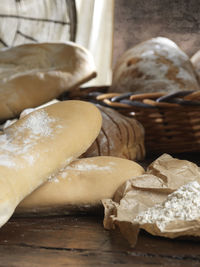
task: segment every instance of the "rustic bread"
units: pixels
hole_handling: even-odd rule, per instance
[[[44,104],[34,108],[28,108],[24,110],[20,113],[19,118],[20,119],[27,115],[35,110],[37,110],[50,105],[60,102],[56,99],[54,99]],[[18,121],[18,118],[14,118],[16,119],[7,120],[2,124],[0,126],[0,130],[4,130],[11,125],[17,121]]]
[[[8,220],[21,200],[33,191],[50,177],[56,173],[62,168],[66,167],[70,162],[81,155],[90,145],[94,141],[100,130],[101,124],[101,115],[99,111],[93,104],[80,101],[63,101],[35,111],[24,117],[5,129],[0,136],[0,227]]]
[[[142,125],[138,121],[133,118],[129,118],[112,109],[108,108],[98,105],[100,111],[102,116],[102,125],[101,130],[98,136],[93,143],[81,157],[109,156],[118,157],[127,159],[132,160],[143,160],[145,156],[144,135],[144,129]],[[57,102],[57,100],[52,100],[44,105],[31,109],[32,108],[26,109],[20,114],[20,119],[33,111],[50,104]],[[3,129],[7,127],[17,121],[16,120],[8,120],[2,127]]]
[[[20,203],[16,210],[16,214],[31,213],[38,213],[38,212],[54,214],[55,213],[70,213],[79,210],[88,210],[93,207],[99,206],[101,199],[108,198],[112,198],[117,188],[127,180],[136,176],[144,173],[144,169],[138,164],[132,161],[113,157],[96,157],[92,158],[86,158],[75,160],[57,175],[52,177],[45,183]]]
[[[138,121],[133,118],[129,118],[112,109],[108,108],[99,105],[97,106],[100,110],[103,118],[102,123],[102,127],[100,132],[98,136],[94,142],[86,152],[82,155],[83,157],[106,156],[112,156],[124,158],[131,160],[140,160],[144,159],[145,155],[144,138],[144,129],[142,125]]]
[[[0,121],[1,121],[18,116],[20,112],[26,108],[38,106],[58,96],[64,92],[77,87],[81,84],[96,76],[96,74],[93,59],[90,53],[82,47],[70,42],[66,43],[49,43],[27,44],[22,45],[6,49],[0,51],[0,104]]]
[[[196,71],[198,78],[199,82],[200,80],[200,50],[198,51],[191,57],[191,61]]]
[[[109,91],[119,92],[121,93],[131,91],[129,92],[140,93],[155,92],[155,91],[171,93],[181,90],[199,90],[199,86],[193,66],[188,56],[172,41],[166,38],[161,37],[157,37],[141,43],[125,52],[119,59],[116,64],[113,73],[113,81]]]

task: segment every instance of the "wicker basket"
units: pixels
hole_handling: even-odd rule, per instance
[[[163,93],[153,93],[139,94],[135,95],[132,93],[118,94],[120,93],[107,93],[108,87],[90,87],[66,94],[61,97],[61,99],[78,99],[90,101],[94,103],[106,106],[117,110],[121,113],[127,116],[136,118],[137,120],[141,122],[145,129],[145,142],[147,153],[169,153],[192,152],[200,151],[200,92],[186,91],[181,91],[173,94],[167,95]]]

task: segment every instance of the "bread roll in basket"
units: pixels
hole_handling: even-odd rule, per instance
[[[109,90],[109,92],[118,92],[122,93],[127,92],[141,93],[158,92],[171,93],[183,90],[199,90],[199,86],[196,73],[192,64],[188,56],[172,41],[166,38],[161,37],[157,37],[141,43],[131,48],[122,55],[118,60],[114,68],[112,85]]]

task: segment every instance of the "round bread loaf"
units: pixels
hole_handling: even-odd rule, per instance
[[[198,78],[199,82],[200,80],[200,50],[198,51],[191,57],[191,61],[196,71]]]
[[[50,178],[50,179],[21,202],[17,208],[15,213],[36,213],[40,212],[53,214],[56,213],[69,213],[76,210],[87,209],[94,207],[100,204],[101,199],[108,198],[112,198],[112,197],[119,186],[127,180],[144,173],[144,169],[138,164],[132,161],[127,160],[114,157],[94,157],[92,158],[83,158],[74,161],[60,172],[59,174]]]
[[[144,129],[142,125],[138,121],[133,118],[129,118],[110,108],[107,108],[99,105],[97,106],[100,110],[102,115],[102,127],[100,132],[98,136],[88,150],[82,155],[83,157],[106,156],[111,156],[123,158],[131,160],[143,160],[145,156],[144,135]]]
[[[95,139],[99,132],[101,127],[101,115],[98,109],[92,104],[80,101],[63,101],[35,111],[24,117],[5,129],[0,136],[0,227],[8,220],[21,200],[33,191],[50,177],[69,164],[73,160],[81,155],[91,144]]]
[[[0,51],[0,100],[1,104],[0,109],[0,121],[1,121],[18,116],[20,112],[26,108],[38,106],[58,96],[65,91],[71,90],[74,88],[96,76],[95,68],[91,54],[83,48],[71,42],[66,43],[49,43],[27,44],[22,45],[6,49]]]
[[[109,91],[122,93],[127,92],[141,93],[156,92],[156,91],[161,92],[171,93],[182,90],[199,90],[199,86],[194,68],[187,55],[172,41],[166,38],[161,37],[157,37],[141,43],[125,52],[119,59],[116,64],[113,73],[113,81]]]

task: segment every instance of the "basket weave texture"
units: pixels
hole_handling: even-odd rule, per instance
[[[108,87],[91,87],[89,88],[79,89],[78,91],[72,92],[61,97],[61,99],[79,99],[94,102],[92,103],[103,105],[117,110],[122,114],[129,117],[133,117],[139,121],[144,126],[145,132],[145,144],[147,153],[170,153],[193,152],[200,151],[200,92],[195,91],[181,91],[173,94],[167,95],[163,93],[153,93],[139,94],[127,93],[123,94],[115,93],[107,93]]]

